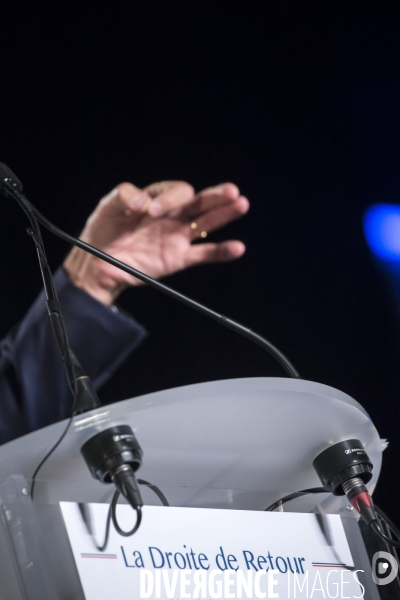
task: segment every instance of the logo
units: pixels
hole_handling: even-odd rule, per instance
[[[354,448],[350,449],[346,449],[345,451],[345,454],[350,454],[354,452],[360,452],[365,453],[365,451],[361,448]]]
[[[372,577],[374,582],[378,585],[386,585],[392,582],[396,577],[399,569],[397,561],[394,556],[387,552],[383,551],[379,551],[373,555],[372,564]]]

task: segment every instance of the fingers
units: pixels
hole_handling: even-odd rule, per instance
[[[185,209],[184,214],[185,217],[190,218],[196,217],[201,214],[211,209],[223,204],[228,204],[238,199],[239,197],[239,190],[235,184],[231,183],[225,183],[212,187],[208,188],[198,193],[195,198],[195,201]]]
[[[186,266],[188,267],[197,265],[202,263],[227,262],[238,258],[243,255],[246,249],[243,243],[235,240],[236,241],[227,241],[220,243],[212,243],[192,245],[188,251],[186,259]]]
[[[108,217],[117,216],[124,213],[128,210],[134,213],[144,213],[151,202],[151,198],[148,192],[144,191],[130,183],[121,183],[100,201],[98,208],[102,215]]]
[[[238,187],[234,184],[230,182],[226,182],[212,187],[207,188],[198,193],[198,196],[220,195],[224,196],[228,199],[234,199],[238,198],[240,193]]]
[[[149,216],[158,217],[168,212],[182,207],[192,202],[193,202],[195,193],[193,187],[188,183],[181,181],[168,181],[164,182],[156,183],[146,187],[145,190],[153,199],[148,209]]]
[[[228,204],[224,204],[208,211],[199,217],[196,218],[195,222],[197,226],[193,231],[197,238],[203,231],[208,233],[217,230],[230,222],[241,217],[246,214],[249,208],[249,204],[248,199],[242,196]]]
[[[149,185],[143,191],[130,183],[121,183],[106,196],[101,201],[98,208],[104,216],[116,216],[127,211],[138,214],[146,212],[153,217],[158,217],[165,213],[183,206],[194,200],[194,189],[190,184],[180,181],[167,181]]]
[[[139,215],[146,212],[153,217],[158,217],[172,211],[182,212],[187,218],[191,218],[223,204],[234,202],[239,198],[239,191],[236,185],[227,183],[205,189],[195,196],[194,188],[188,183],[181,181],[166,181],[149,185],[143,190],[130,183],[121,183],[100,201],[96,211],[107,217],[116,216],[128,212]]]

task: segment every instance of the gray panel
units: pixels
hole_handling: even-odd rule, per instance
[[[105,491],[103,485],[92,480],[79,450],[88,438],[114,424],[129,424],[135,432],[145,454],[139,476],[163,488],[172,487],[175,506],[203,506],[240,509],[261,509],[286,494],[301,489],[319,486],[320,482],[312,466],[313,459],[329,445],[345,439],[360,439],[374,465],[373,478],[368,486],[373,490],[380,471],[382,451],[379,435],[364,409],[354,400],[342,392],[318,383],[284,378],[251,378],[197,384],[150,394],[97,409],[76,417],[65,439],[41,469],[35,490],[35,500],[54,504],[61,500],[100,501]],[[13,473],[22,473],[28,478],[42,458],[52,446],[65,426],[63,421],[0,447],[0,481]],[[83,493],[91,486],[90,498]]]

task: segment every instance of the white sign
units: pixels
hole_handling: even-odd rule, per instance
[[[94,538],[99,545],[103,544],[108,504],[90,504],[91,526],[84,520],[77,504],[62,502],[61,509],[86,600],[138,600],[142,598],[172,598],[176,600],[187,598],[282,598],[362,598],[365,589],[359,582],[340,518],[336,515],[323,515],[144,506],[141,527],[133,537],[122,537],[111,527],[108,545],[104,552],[98,552]],[[120,528],[130,530],[135,522],[135,513],[128,505],[120,505],[117,512]]]

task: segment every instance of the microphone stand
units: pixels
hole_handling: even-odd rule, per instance
[[[32,238],[36,246],[46,297],[46,302],[53,333],[60,351],[61,356],[66,368],[68,380],[74,398],[73,411],[73,415],[91,410],[100,406],[100,402],[93,388],[89,379],[69,345],[66,331],[50,268],[47,262],[39,227],[35,219],[31,219],[31,223],[34,227],[28,229],[28,233]]]
[[[101,406],[100,401],[88,377],[68,343],[68,338],[63,319],[62,314],[51,271],[47,261],[45,249],[38,222],[29,202],[17,189],[23,185],[17,180],[17,184],[12,184],[12,195],[27,215],[31,225],[28,231],[36,246],[46,298],[46,303],[53,333],[63,361],[65,363],[68,380],[74,398],[73,409],[73,415],[88,411]]]

